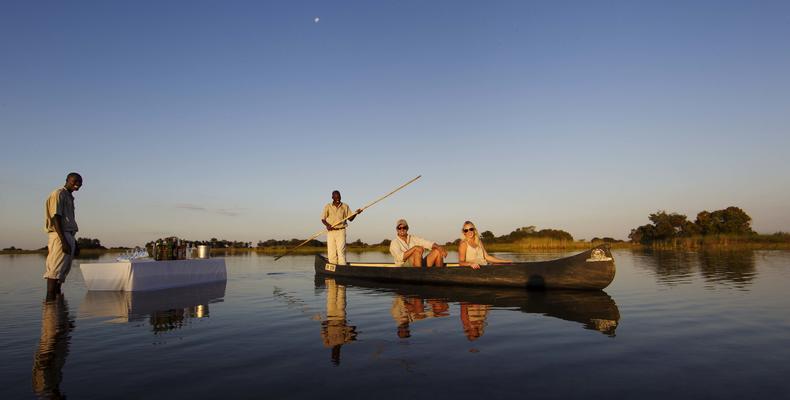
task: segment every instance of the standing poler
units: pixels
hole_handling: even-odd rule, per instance
[[[324,208],[322,214],[321,221],[325,226],[327,230],[327,249],[329,262],[333,264],[340,265],[346,264],[345,252],[346,246],[346,232],[347,222],[343,220],[353,221],[357,215],[361,213],[363,209],[358,209],[353,216],[349,206],[341,201],[341,196],[340,191],[336,190],[332,192],[332,202],[327,204]]]
[[[49,196],[45,204],[45,231],[48,235],[48,255],[46,261],[46,269],[44,276],[47,282],[47,297],[53,297],[61,292],[61,286],[69,272],[71,268],[72,261],[78,251],[75,237],[78,227],[75,218],[75,210],[73,192],[79,190],[82,185],[82,178],[80,174],[73,172],[67,175],[66,182],[64,186],[53,191]]]

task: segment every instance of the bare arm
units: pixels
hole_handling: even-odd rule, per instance
[[[66,240],[63,230],[63,224],[61,215],[56,214],[52,218],[53,225],[56,232],[61,242],[62,250],[66,254],[71,254],[71,248]]]
[[[484,255],[486,260],[492,263],[510,263],[514,262],[511,260],[503,259],[490,255],[484,248]]]
[[[357,209],[353,215],[347,220],[349,221],[353,221],[356,217],[357,215],[361,214],[363,210],[361,209]]]

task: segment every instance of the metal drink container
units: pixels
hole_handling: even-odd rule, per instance
[[[209,246],[205,245],[198,245],[198,258],[205,259],[211,258],[210,257]]]

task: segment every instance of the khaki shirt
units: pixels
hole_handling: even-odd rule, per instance
[[[345,228],[347,225],[346,221],[336,226],[335,225],[336,223],[343,220],[351,215],[352,213],[349,207],[346,203],[342,203],[337,207],[330,203],[325,206],[322,213],[321,219],[326,221],[337,229]]]
[[[71,192],[62,187],[52,191],[45,203],[45,224],[44,228],[45,232],[56,232],[54,224],[51,219],[56,215],[60,215],[62,220],[62,228],[64,232],[78,232],[78,226],[75,219],[75,213],[74,198]]]

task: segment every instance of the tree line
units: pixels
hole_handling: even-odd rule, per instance
[[[712,212],[702,211],[698,213],[694,221],[689,221],[687,216],[679,213],[671,213],[661,210],[649,215],[650,224],[643,225],[631,230],[629,236],[630,242],[645,244],[661,241],[698,236],[719,235],[756,235],[751,226],[751,217],[739,207],[732,206]]]
[[[481,238],[484,242],[489,244],[493,243],[512,244],[527,239],[550,239],[573,242],[573,235],[563,230],[551,229],[543,229],[539,230],[534,226],[527,226],[518,228],[507,234],[499,236],[495,236],[493,232],[487,230],[480,233]],[[460,237],[452,242],[447,242],[446,245],[458,245],[461,241]]]
[[[148,247],[153,245],[154,243],[177,239],[183,243],[195,247],[199,245],[207,245],[213,248],[252,248],[252,242],[224,240],[226,239],[211,238],[210,240],[192,240],[174,237],[168,238],[161,238],[147,242],[145,246]]]

